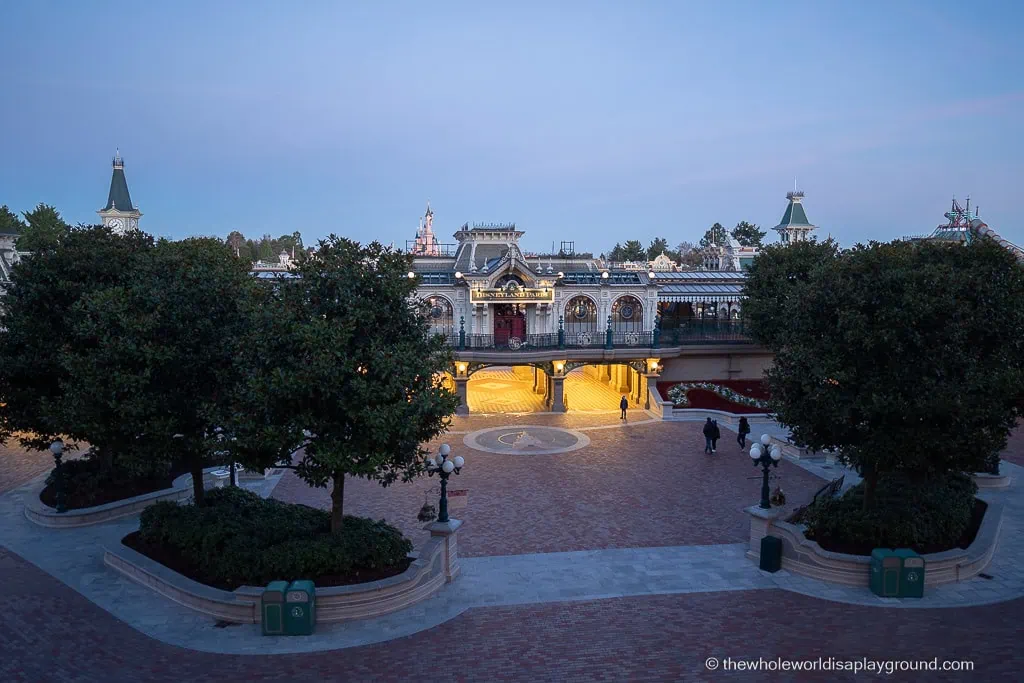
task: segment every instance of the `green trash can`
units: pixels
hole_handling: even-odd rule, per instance
[[[314,632],[315,624],[315,588],[313,582],[309,580],[296,580],[289,585],[285,596],[285,634],[290,635],[310,635]]]
[[[885,548],[875,548],[871,555],[869,584],[872,592],[881,597],[899,597],[901,564],[900,558],[896,556],[893,550]]]
[[[900,588],[899,597],[908,598],[922,598],[924,593],[924,583],[926,562],[921,556],[911,549],[898,549],[893,552],[900,559],[901,565]]]
[[[782,539],[770,535],[762,538],[760,549],[760,559],[759,568],[765,571],[774,573],[781,569],[781,563],[783,548]]]
[[[289,584],[285,581],[273,581],[266,586],[261,597],[261,625],[263,635],[281,635],[285,634],[284,613],[284,605],[285,595]]]

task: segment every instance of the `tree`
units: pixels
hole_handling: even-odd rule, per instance
[[[102,421],[91,411],[98,407],[82,402],[79,383],[61,362],[62,353],[70,343],[69,332],[80,324],[84,313],[78,304],[95,291],[126,284],[138,255],[153,248],[153,238],[135,230],[120,237],[104,226],[79,227],[69,231],[60,244],[45,241],[32,255],[15,266],[5,300],[6,313],[0,334],[0,417],[0,441],[18,433],[23,446],[40,450],[46,449],[55,437],[62,436],[90,443],[108,468],[133,435],[122,427],[119,416],[107,414]]]
[[[147,449],[154,458],[180,458],[186,462],[193,477],[193,495],[197,506],[203,503],[203,474],[220,405],[226,402],[236,381],[234,357],[238,339],[248,333],[246,298],[257,284],[249,274],[249,264],[237,259],[225,243],[215,238],[192,238],[177,242],[161,241],[134,261],[127,283],[96,290],[83,298],[62,355],[62,365],[76,384],[76,400],[98,406],[109,418],[117,418],[131,434],[145,435]]]
[[[762,247],[762,241],[767,233],[760,230],[758,226],[745,221],[740,221],[731,232],[731,236],[742,246],[752,247]]]
[[[694,267],[699,266],[703,263],[703,258],[700,252],[694,244],[687,241],[682,241],[676,248],[676,252],[681,265]]]
[[[412,301],[418,284],[407,276],[412,258],[375,242],[365,246],[333,235],[319,243],[316,258],[297,263],[295,279],[273,283],[275,295],[267,300],[258,331],[236,361],[245,371],[245,389],[236,395],[239,408],[234,412],[244,434],[255,434],[259,421],[280,424],[281,433],[270,439],[269,451],[286,452],[299,429],[308,430],[301,459],[294,468],[299,477],[314,487],[332,487],[332,531],[339,531],[343,522],[345,476],[366,477],[386,486],[398,480],[408,481],[422,472],[423,444],[446,430],[459,399],[437,379],[450,365],[450,353],[441,337],[430,335],[425,306]]]
[[[241,255],[242,251],[246,245],[246,241],[244,235],[240,232],[238,230],[230,232],[225,241],[235,253]]]
[[[1021,412],[1017,399],[1024,376],[1024,309],[1018,304],[1024,294],[1024,271],[1008,252],[990,240],[977,240],[969,246],[899,242],[861,246],[840,253],[832,241],[767,247],[748,272],[744,313],[753,338],[776,354],[773,366],[766,374],[776,418],[791,429],[795,440],[816,450],[839,449],[841,459],[857,469],[864,478],[864,509],[872,507],[878,480],[899,475],[917,478],[983,470],[1001,449]]]
[[[16,243],[16,248],[20,251],[35,252],[47,247],[58,244],[65,238],[70,228],[54,207],[41,203],[32,211],[24,213],[26,224]]]
[[[647,260],[649,261],[653,260],[662,253],[669,251],[668,246],[668,241],[664,238],[659,237],[654,239],[653,239],[646,252]]]
[[[25,230],[27,226],[15,213],[10,211],[6,204],[0,207],[0,235],[6,234],[21,235]]]
[[[623,257],[623,248],[620,243],[616,243],[613,249],[609,252],[608,256],[608,260],[614,262],[621,262],[625,260]]]
[[[624,245],[622,251],[622,261],[638,261],[645,260],[646,255],[646,251],[642,245],[642,243],[637,240],[628,240]]]
[[[699,245],[701,250],[713,245],[725,245],[727,241],[727,233],[725,228],[721,224],[716,222],[705,234],[700,240]]]

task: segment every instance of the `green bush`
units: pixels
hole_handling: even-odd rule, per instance
[[[209,491],[204,507],[164,502],[146,508],[141,515],[139,539],[145,546],[173,552],[198,580],[215,586],[264,585],[271,580],[344,576],[360,571],[384,569],[402,564],[413,546],[398,530],[382,521],[345,516],[341,534],[330,533],[330,512],[261,497],[237,486]]]
[[[841,545],[865,548],[884,547],[891,548],[908,547],[922,552],[926,547],[930,553],[941,547],[946,549],[955,547],[970,525],[977,487],[968,475],[953,475],[923,479],[893,475],[880,480],[876,487],[874,505],[868,510],[863,509],[864,483],[854,486],[841,497],[821,502],[809,508],[804,516],[807,526],[806,536],[822,543],[823,547]]]

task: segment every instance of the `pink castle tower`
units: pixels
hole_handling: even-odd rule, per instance
[[[428,200],[425,216],[421,218],[412,252],[417,255],[428,256],[441,256],[441,251],[439,243],[435,235],[432,230],[432,223],[433,213]]]

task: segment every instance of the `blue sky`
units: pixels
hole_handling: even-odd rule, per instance
[[[92,222],[106,199],[113,151],[120,147],[133,199],[143,212],[142,228],[159,235],[302,233],[307,241],[332,233],[405,245],[429,198],[443,242],[465,221],[514,221],[527,232],[523,246],[538,250],[564,239],[597,253],[624,239],[698,240],[711,222],[777,224],[795,180],[806,193],[809,218],[844,243],[931,232],[953,196],[971,195],[990,227],[1024,244],[1024,53],[1014,41],[1024,23],[1024,3],[920,1],[584,2],[228,2],[0,2],[0,85],[6,101],[0,109],[0,201],[21,212],[42,201],[56,205],[71,222]]]

